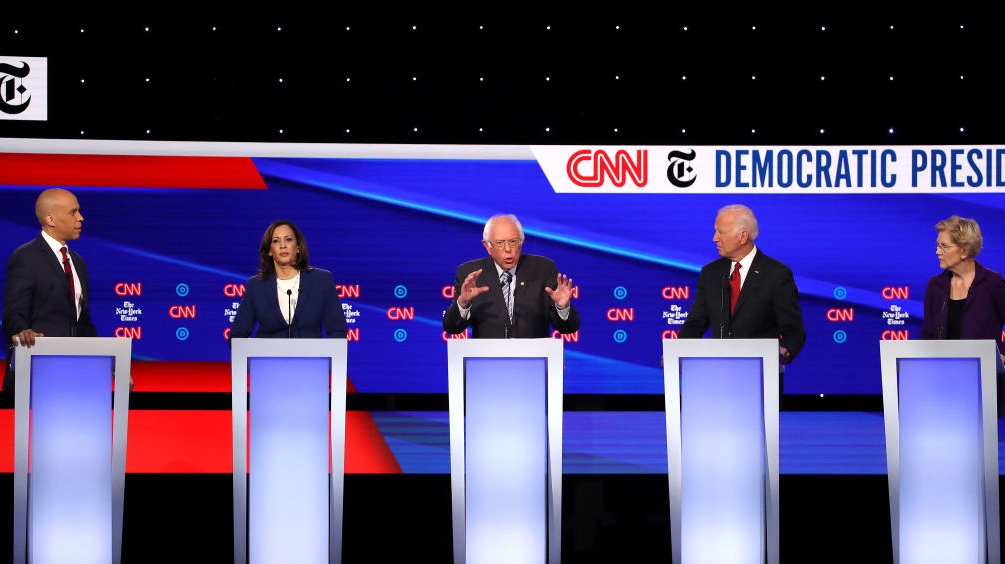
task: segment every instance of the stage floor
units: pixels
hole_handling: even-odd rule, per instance
[[[123,539],[123,564],[233,563],[232,478],[229,474],[127,475]],[[791,475],[780,476],[781,561],[815,563],[846,562],[893,563],[886,477],[874,475],[841,476]],[[453,563],[449,475],[395,475],[347,475],[344,514],[343,564],[426,562]],[[645,474],[619,475],[564,475],[563,479],[563,563],[669,563],[671,559],[668,486],[665,475]],[[12,508],[13,475],[0,473],[0,504]],[[0,562],[12,562],[12,535],[6,534],[0,543]],[[10,510],[3,513],[5,531],[13,530]]]

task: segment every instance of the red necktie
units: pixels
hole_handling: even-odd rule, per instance
[[[740,271],[741,265],[738,261],[729,279],[730,287],[730,293],[731,315],[734,312],[737,300],[740,292],[741,284],[741,280]]]
[[[64,246],[60,249],[63,257],[62,262],[69,285],[70,289],[71,300],[74,304],[76,308],[76,303],[75,288],[73,274],[69,258],[67,252],[67,248]]]

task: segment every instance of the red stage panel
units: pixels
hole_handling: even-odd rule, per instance
[[[126,473],[231,473],[233,469],[232,456],[232,420],[230,410],[130,410],[129,421]],[[345,474],[382,473],[401,473],[401,468],[368,412],[347,412]],[[0,410],[0,472],[13,473],[13,446],[14,413],[13,409]]]
[[[4,171],[3,184],[51,186],[55,185],[148,188],[267,189],[266,185],[252,159],[247,157],[110,155],[84,155],[9,153],[0,153],[0,170]]]

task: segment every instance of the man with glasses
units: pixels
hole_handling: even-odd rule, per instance
[[[458,335],[471,326],[473,338],[549,338],[551,327],[563,334],[573,333],[579,329],[580,317],[572,303],[572,279],[558,272],[555,261],[539,255],[521,254],[524,237],[521,222],[513,215],[494,215],[484,225],[482,244],[490,256],[465,262],[457,268],[454,289],[454,299],[443,316],[442,325],[445,332]]]

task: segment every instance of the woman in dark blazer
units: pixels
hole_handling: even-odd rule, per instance
[[[1003,341],[1003,326],[1005,322],[1005,279],[1001,274],[982,265],[976,258],[982,247],[983,240],[979,225],[975,220],[954,215],[936,224],[937,236],[936,254],[942,271],[929,279],[925,292],[921,339],[994,339],[998,344],[999,352],[1005,360]]]
[[[290,220],[277,220],[268,227],[261,241],[258,273],[247,280],[243,297],[230,329],[229,338],[259,337],[264,338],[346,338],[347,324],[331,271],[310,266],[307,245],[302,232]]]

